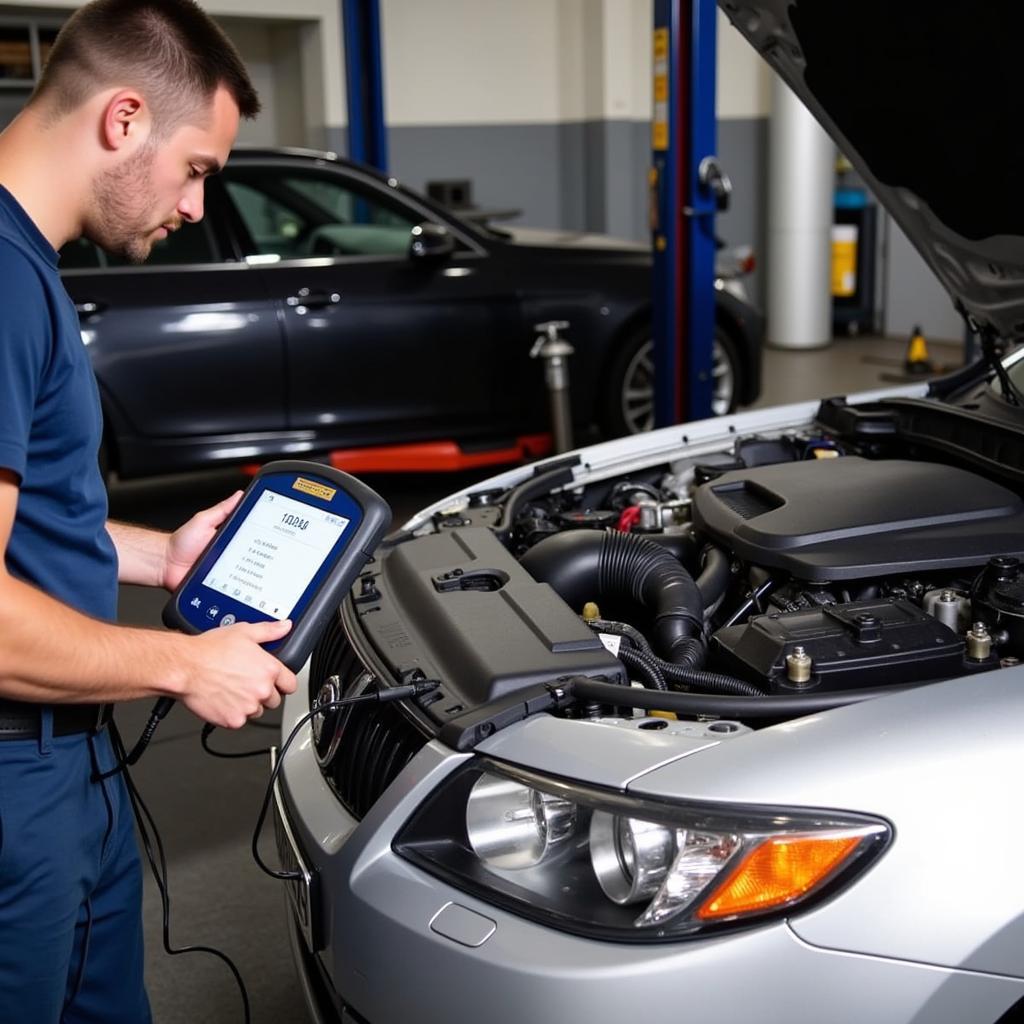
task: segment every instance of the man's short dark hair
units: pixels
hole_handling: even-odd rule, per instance
[[[54,116],[66,114],[103,89],[121,85],[139,89],[150,106],[156,134],[167,134],[191,117],[203,113],[217,88],[222,85],[233,96],[242,117],[252,118],[260,111],[259,99],[238,52],[219,26],[192,0],[91,0],[71,16],[58,34],[32,98],[50,104]]]

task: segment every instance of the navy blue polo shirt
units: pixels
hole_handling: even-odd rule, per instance
[[[103,619],[114,620],[117,606],[117,555],[106,528],[107,498],[97,461],[102,432],[102,412],[90,360],[82,341],[76,309],[59,279],[58,255],[12,195],[0,185],[0,465],[16,473],[21,483],[15,522],[6,555],[8,571],[76,609]]]

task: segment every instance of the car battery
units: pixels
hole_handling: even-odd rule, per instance
[[[970,664],[965,656],[965,640],[952,629],[907,600],[885,599],[838,604],[804,610],[756,615],[743,624],[720,629],[711,642],[711,662],[716,670],[728,672],[775,692],[786,693],[886,686],[959,675],[981,663]]]

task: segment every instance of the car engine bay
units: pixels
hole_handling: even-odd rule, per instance
[[[824,428],[820,417],[804,429],[732,438],[717,448],[576,486],[571,461],[540,466],[536,475],[510,490],[474,492],[384,545],[314,654],[310,679],[311,706],[387,681],[438,680],[439,686],[415,705],[378,712],[361,754],[352,737],[371,729],[370,714],[353,709],[320,717],[314,730],[322,769],[349,807],[362,811],[430,736],[463,749],[539,709],[578,718],[634,717],[629,708],[659,709],[659,693],[669,720],[733,721],[745,730],[911,686],[1015,665],[1024,655],[1024,504],[1010,476],[978,471],[962,452],[928,450],[860,415],[853,431]],[[379,749],[372,771],[349,772],[337,753],[342,732],[351,759]],[[629,684],[652,691],[616,705],[608,695]],[[571,680],[587,695],[570,703],[550,698]],[[364,794],[343,794],[360,779]]]

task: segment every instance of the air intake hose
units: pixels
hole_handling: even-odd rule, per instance
[[[643,538],[623,533],[574,530],[554,535],[539,542],[522,557],[521,564],[537,581],[549,583],[564,600],[578,610],[587,601],[615,597],[632,599],[647,608],[654,617],[654,646],[666,661],[692,664],[694,641],[701,639],[703,628],[703,602],[699,589],[691,576],[669,551]]]

